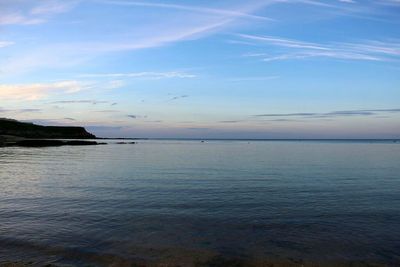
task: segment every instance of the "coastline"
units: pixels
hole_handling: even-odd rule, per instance
[[[16,136],[4,135],[0,135],[0,147],[9,147],[13,146],[22,147],[41,147],[64,146],[71,146],[94,145],[103,145],[108,143],[94,141],[90,140],[70,139],[58,139],[36,138],[28,138]]]

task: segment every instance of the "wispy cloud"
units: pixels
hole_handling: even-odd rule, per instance
[[[52,104],[90,104],[94,105],[101,104],[105,104],[110,103],[109,101],[93,100],[62,100],[60,101],[54,101],[49,103]]]
[[[253,77],[246,77],[232,78],[228,80],[232,82],[250,81],[264,81],[277,79],[280,77],[278,76],[255,76]]]
[[[155,120],[151,121],[146,121],[144,122],[151,123],[163,123],[163,120]]]
[[[123,87],[125,85],[125,81],[121,80],[112,80],[108,82],[109,83],[104,84],[104,89],[117,89]]]
[[[212,128],[204,127],[189,127],[184,129],[191,130],[196,130],[194,131],[201,130],[208,130]]]
[[[400,108],[396,108],[394,109],[377,109],[363,110],[363,111],[378,112],[400,112]]]
[[[302,116],[314,116],[318,114],[319,113],[266,113],[268,114],[263,114],[253,115],[256,117],[281,117]]]
[[[400,39],[395,42],[386,42],[371,40],[369,41],[365,41],[364,43],[348,43],[340,44],[339,42],[339,47],[343,47],[344,49],[348,49],[356,51],[360,51],[377,54],[383,54],[389,56],[400,56]]]
[[[45,21],[44,19],[28,17],[18,13],[9,13],[3,14],[5,13],[0,13],[0,25],[11,25],[15,24],[24,25],[28,25],[44,23]]]
[[[267,43],[272,45],[284,47],[295,48],[301,48],[317,50],[329,50],[329,49],[316,43],[304,42],[296,40],[286,39],[277,37],[269,36],[263,36],[244,34],[238,34],[238,36],[247,39],[259,41]]]
[[[82,77],[98,77],[103,78],[101,77],[108,78],[136,78],[149,79],[153,79],[158,80],[156,79],[175,78],[194,78],[197,76],[193,74],[189,74],[182,72],[175,71],[171,71],[169,72],[142,72],[120,73],[107,73],[87,74],[83,74],[79,76]]]
[[[79,1],[75,0],[64,1],[52,0],[48,0],[46,1],[41,1],[41,3],[30,10],[30,14],[35,15],[52,15],[66,12],[73,8]]]
[[[0,41],[0,48],[1,48],[13,45],[14,43],[15,42],[5,41]]]
[[[357,60],[380,61],[386,61],[387,59],[380,57],[372,56],[364,54],[356,53],[335,51],[333,52],[302,52],[285,54],[281,54],[276,56],[265,57],[261,60],[268,62],[272,61],[289,60],[303,59],[312,58],[329,58],[345,60]]]
[[[41,109],[33,108],[17,109],[4,109],[0,107],[0,113],[27,113],[36,112],[40,112],[43,110]]]
[[[285,119],[282,118],[278,119],[271,119],[267,121],[278,122],[297,122],[302,121],[304,120],[292,119]]]
[[[109,110],[99,110],[94,112],[105,113],[117,113],[121,111],[117,110],[113,110],[107,109]]]
[[[131,11],[128,22],[119,18],[128,18],[125,16],[113,17],[112,23],[106,18],[96,21],[98,29],[103,28],[104,30],[101,35],[89,34],[79,40],[62,39],[28,48],[26,53],[19,53],[11,56],[1,62],[1,71],[3,75],[28,72],[49,68],[66,68],[83,64],[109,53],[129,51],[163,46],[178,42],[197,39],[217,33],[243,20],[265,19],[265,18],[251,14],[275,1],[253,1],[231,5],[215,9],[206,7],[196,7],[189,5],[160,4],[143,2],[119,1],[90,1],[89,5],[97,5],[94,9],[82,9],[82,16],[86,15],[87,10],[91,10],[81,25],[80,30],[91,32],[92,26],[89,22],[96,16],[102,15],[97,13],[101,5],[113,5],[113,10],[117,10],[123,14]],[[18,13],[20,17],[6,20],[8,24],[23,23],[42,23],[47,17],[40,15],[47,12],[55,14],[67,10],[72,7],[64,5],[66,1],[53,1],[48,0],[44,1],[51,4],[32,7],[23,14]],[[157,7],[170,9],[168,12],[159,12],[156,18],[150,15],[136,16],[132,14],[138,10],[138,4],[144,8],[153,9]],[[119,26],[110,31],[109,23]],[[169,73],[174,77],[179,78],[179,73]],[[181,74],[180,78],[189,78],[192,76]],[[0,19],[5,19],[4,12],[0,12]],[[127,74],[120,73],[113,77],[122,77]],[[15,15],[9,10],[8,15]],[[28,17],[19,18],[24,15]],[[105,37],[112,36],[112,38]]]
[[[356,1],[352,0],[338,0],[339,2],[348,3],[356,3]]]
[[[213,14],[217,15],[230,17],[234,16],[235,17],[239,17],[251,19],[264,20],[271,20],[273,19],[263,16],[259,16],[248,13],[235,10],[223,9],[211,8],[203,7],[188,5],[170,4],[162,3],[138,2],[134,1],[123,1],[103,0],[102,3],[117,5],[132,6],[151,7],[156,8],[171,9],[189,11],[198,13]]]
[[[399,6],[400,6],[400,1],[398,0],[376,0],[378,1],[373,1],[376,2],[378,4],[384,5]]]
[[[67,1],[51,0],[34,1],[22,0],[17,1],[13,0],[4,0],[0,5],[0,25],[31,25],[44,23],[52,16],[59,13],[63,13],[68,11],[76,5],[78,1],[76,0]]]
[[[219,121],[219,123],[229,123],[227,124],[232,123],[238,123],[243,121],[239,120],[226,120],[224,121]]]
[[[336,117],[357,116],[368,116],[375,115],[378,113],[400,113],[400,109],[363,109],[359,110],[348,110],[334,111],[323,113],[310,113],[306,112],[294,113],[273,113],[259,114],[252,116],[255,117],[291,117],[314,118]]]
[[[72,80],[63,81],[50,83],[44,83],[22,84],[0,84],[0,99],[14,99],[31,100],[35,100],[43,98],[50,94],[57,93],[73,93],[90,88],[92,86],[89,84],[84,82]]]
[[[238,37],[254,41],[260,45],[264,45],[269,48],[267,53],[248,53],[243,56],[258,57],[265,61],[290,60],[322,57],[346,60],[356,60],[379,61],[389,61],[400,57],[400,41],[394,41],[387,42],[371,40],[366,40],[359,43],[331,43],[327,44],[308,42],[278,37],[251,35],[245,34],[239,34]]]

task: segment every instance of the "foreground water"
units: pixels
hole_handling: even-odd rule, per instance
[[[163,141],[148,140],[134,145],[111,144],[102,146],[35,148],[0,147],[0,261],[15,260],[74,265],[105,265],[132,262],[153,262],[174,263],[186,266],[210,262],[216,259],[300,259],[322,262],[366,261],[395,265],[400,263],[400,144],[391,142],[289,141]]]

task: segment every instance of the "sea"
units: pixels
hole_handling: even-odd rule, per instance
[[[244,266],[248,263],[276,262],[305,263],[374,263],[386,266],[400,266],[400,142],[392,140],[136,140],[136,144],[117,144],[122,140],[106,140],[107,145],[34,148],[10,147],[0,148],[0,262],[20,262],[30,265],[84,266],[203,266]]]

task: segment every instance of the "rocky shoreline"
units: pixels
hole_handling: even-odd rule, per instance
[[[47,126],[37,125],[32,123],[22,122],[11,119],[0,118],[0,147],[10,146],[31,147],[40,147],[63,146],[73,146],[96,145],[107,144],[91,140],[83,140],[86,139],[97,139],[96,136],[86,131],[86,129],[82,127],[70,126]]]
[[[0,147],[9,147],[13,146],[24,147],[46,147],[69,146],[74,146],[97,145],[103,145],[108,143],[99,142],[90,140],[70,140],[48,139],[31,139],[22,137],[14,136],[0,136]]]

